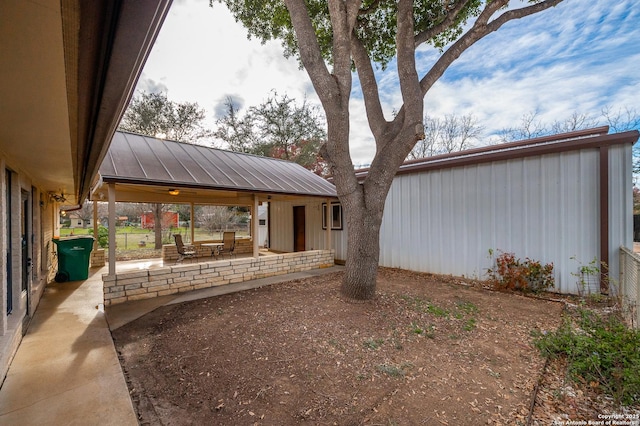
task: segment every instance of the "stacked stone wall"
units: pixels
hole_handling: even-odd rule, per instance
[[[107,274],[103,275],[104,293],[104,301],[106,306],[125,302],[152,298],[257,279],[332,266],[334,265],[334,250],[314,250],[301,252],[262,256],[258,258],[246,258],[195,263],[183,264],[142,271],[121,273],[111,276]]]
[[[105,254],[105,250],[101,248],[97,248],[99,249],[93,249],[90,256],[90,265],[92,268],[95,267],[101,267],[105,266],[106,262]]]

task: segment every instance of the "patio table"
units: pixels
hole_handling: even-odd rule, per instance
[[[201,246],[209,248],[211,251],[211,256],[216,258],[220,255],[221,251],[224,246],[224,243],[220,242],[216,242],[212,243],[202,243]]]

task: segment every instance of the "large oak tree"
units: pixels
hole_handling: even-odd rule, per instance
[[[506,23],[537,13],[559,4],[562,0],[532,0],[522,7],[512,8],[509,0],[220,0],[228,6],[235,17],[247,27],[250,34],[263,40],[282,39],[286,54],[298,55],[311,80],[325,112],[328,126],[328,140],[321,153],[329,165],[343,210],[348,232],[348,249],[342,291],[346,296],[358,299],[369,299],[375,295],[377,270],[379,259],[379,234],[386,197],[397,170],[417,142],[423,138],[423,98],[446,70],[462,53],[479,40],[497,30]],[[376,146],[376,152],[366,178],[361,182],[356,176],[349,152],[349,104],[355,68],[362,91],[368,121]],[[396,61],[403,105],[392,119],[386,119],[383,113],[374,68],[377,64],[386,66],[393,57]],[[416,64],[416,49],[425,43],[442,50],[440,57],[426,73],[419,74]]]

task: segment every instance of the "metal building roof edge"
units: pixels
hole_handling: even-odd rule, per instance
[[[443,169],[503,160],[513,159],[559,152],[565,152],[583,149],[587,149],[613,145],[628,144],[633,144],[638,140],[640,133],[636,130],[610,134],[606,133],[608,126],[591,129],[514,142],[505,144],[495,145],[424,158],[405,162],[400,167],[396,174],[405,174],[437,169]],[[369,168],[355,170],[357,178],[363,178],[368,174]]]
[[[102,184],[116,183],[132,185],[157,186],[160,187],[173,187],[181,189],[193,189],[219,191],[234,191],[248,193],[271,194],[316,197],[326,198],[327,197],[333,198],[337,197],[337,193],[323,192],[294,192],[283,190],[263,189],[247,187],[228,186],[199,184],[192,184],[184,182],[164,181],[150,179],[130,178],[124,178],[120,176],[104,175],[99,174],[97,180]]]

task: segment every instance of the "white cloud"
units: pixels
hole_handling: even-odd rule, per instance
[[[637,94],[640,90],[640,26],[640,13],[634,0],[596,0],[581,2],[567,0],[558,6],[541,14],[508,24],[464,53],[425,97],[425,112],[437,116],[451,113],[476,115],[490,132],[518,124],[524,114],[539,110],[541,119],[551,121],[570,116],[573,112],[597,114],[603,106],[640,108]],[[319,104],[306,72],[299,69],[296,59],[284,59],[279,42],[269,42],[262,46],[258,40],[247,40],[246,30],[236,23],[224,6],[216,2],[212,9],[203,1],[187,0],[174,3],[145,69],[141,87],[166,87],[171,100],[197,102],[209,111],[209,123],[211,127],[222,102],[229,96],[246,108],[264,101],[272,90],[300,99],[306,95],[310,103]],[[355,164],[370,163],[375,151],[375,145],[370,134],[359,91],[356,86],[351,104],[351,153]],[[378,73],[384,109],[388,116],[402,105],[392,62],[385,73]],[[434,62],[438,52],[421,47],[421,69]]]

